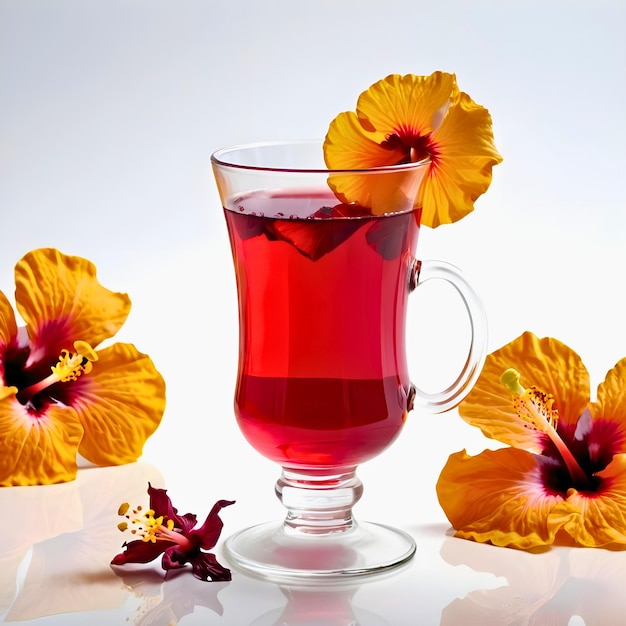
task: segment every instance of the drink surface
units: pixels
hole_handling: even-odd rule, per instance
[[[297,194],[252,195],[241,198],[225,209],[237,279],[240,317],[239,370],[235,398],[235,411],[242,433],[259,452],[286,467],[303,468],[354,466],[377,455],[396,438],[406,416],[409,381],[405,350],[405,321],[409,267],[415,251],[419,229],[419,217],[414,211],[375,217],[339,204],[333,195],[307,191]],[[341,217],[356,211],[357,217]]]

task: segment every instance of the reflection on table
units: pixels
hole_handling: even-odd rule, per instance
[[[574,616],[579,616],[587,626],[621,624],[626,614],[626,596],[624,584],[626,577],[626,552],[584,548],[555,547],[539,553],[530,553],[517,550],[481,545],[468,541],[449,538],[442,544],[441,555],[445,561],[456,566],[465,565],[477,572],[489,572],[506,579],[508,584],[494,589],[478,589],[469,593],[465,598],[453,601],[442,612],[441,625],[450,626],[462,623],[467,626],[504,626],[516,624],[544,624],[568,626]]]
[[[383,576],[330,585],[280,585],[233,571],[232,582],[208,583],[195,579],[188,568],[164,574],[158,562],[112,567],[109,561],[120,549],[125,537],[116,529],[118,505],[122,502],[140,503],[147,501],[146,485],[165,486],[160,470],[146,463],[137,463],[120,467],[82,469],[73,483],[41,487],[9,488],[0,490],[2,529],[0,537],[0,621],[39,624],[46,626],[95,624],[145,626],[205,625],[252,626],[411,626],[418,624],[501,626],[524,624],[593,624],[604,626],[621,624],[626,607],[623,583],[626,578],[626,552],[560,547],[536,553],[493,547],[451,537],[445,524],[414,526],[412,532],[418,542],[418,554],[407,566]]]
[[[4,621],[19,621],[63,613],[112,609],[125,603],[128,594],[109,565],[112,556],[120,551],[123,538],[117,529],[112,516],[123,501],[144,501],[148,480],[158,487],[163,482],[160,473],[152,466],[140,462],[124,466],[82,469],[74,482],[38,487],[17,487],[0,490],[0,508],[3,512],[4,523],[12,522],[9,531],[3,533],[0,545],[0,615],[6,611]]]

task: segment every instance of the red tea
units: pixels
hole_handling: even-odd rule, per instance
[[[419,234],[419,213],[409,212],[377,216],[338,204],[332,193],[303,193],[299,195],[263,194],[241,197],[225,210],[235,267],[238,288],[240,323],[240,358],[234,408],[242,433],[260,453],[286,467],[301,468],[341,467],[358,465],[381,452],[396,438],[405,419],[410,384],[405,353],[405,316],[409,285],[409,270]]]

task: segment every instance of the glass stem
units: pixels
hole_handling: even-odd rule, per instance
[[[361,497],[363,489],[362,483],[356,475],[356,467],[325,471],[313,470],[296,470],[284,468],[280,477],[276,484],[276,495],[287,510],[287,515],[284,523],[286,532],[290,533],[319,535],[346,532],[357,525],[352,515],[352,508]]]

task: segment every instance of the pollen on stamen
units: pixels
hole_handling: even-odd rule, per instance
[[[544,392],[533,386],[527,392],[532,399],[535,406],[540,407],[543,416],[554,429],[557,429],[558,417],[558,412],[553,408],[554,404],[554,397],[550,394]]]
[[[558,421],[558,411],[553,408],[554,399],[551,395],[540,390],[535,386],[525,389],[520,382],[521,374],[512,367],[503,372],[500,378],[501,383],[507,387],[513,396],[513,405],[516,412],[521,419],[526,422],[525,427],[538,431],[545,432],[549,429],[555,429]]]
[[[73,343],[74,353],[67,349],[62,349],[57,364],[51,367],[52,374],[59,382],[68,382],[77,380],[80,375],[89,373],[93,367],[92,362],[98,361],[98,355],[88,343],[80,340],[78,340]]]

